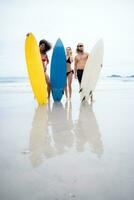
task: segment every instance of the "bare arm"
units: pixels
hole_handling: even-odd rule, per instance
[[[77,56],[75,56],[74,63],[74,73],[76,79],[77,77],[77,62],[78,64]]]
[[[45,62],[42,61],[44,71],[45,73],[47,69],[46,66]]]
[[[45,73],[47,69],[47,67],[48,63],[49,65],[49,60],[47,55],[46,53],[45,58],[47,60],[43,61],[42,60],[44,71]]]
[[[70,60],[72,64],[73,61],[73,56],[70,56]]]

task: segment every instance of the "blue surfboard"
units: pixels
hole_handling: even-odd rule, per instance
[[[60,101],[64,93],[64,89],[66,84],[66,56],[64,47],[62,41],[59,39],[58,39],[54,47],[51,61],[50,74],[50,78],[51,84],[52,94],[54,101]]]

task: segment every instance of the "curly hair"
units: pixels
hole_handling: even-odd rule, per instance
[[[41,41],[40,39],[39,46],[43,44],[45,44],[45,48],[44,53],[45,53],[51,49],[52,47],[51,43],[44,39],[42,39]]]

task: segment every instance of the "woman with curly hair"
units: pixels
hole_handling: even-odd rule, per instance
[[[43,64],[44,71],[47,85],[48,97],[49,100],[50,96],[50,92],[51,88],[50,79],[46,71],[47,71],[47,65],[49,64],[49,60],[47,54],[47,53],[52,47],[51,42],[50,44],[47,40],[43,39],[41,41],[40,39],[39,45],[41,56],[41,57]]]

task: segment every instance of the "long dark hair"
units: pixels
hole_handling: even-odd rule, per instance
[[[45,44],[45,48],[44,53],[48,52],[52,47],[51,43],[44,39],[42,39],[41,41],[40,39],[39,46],[43,44]]]

